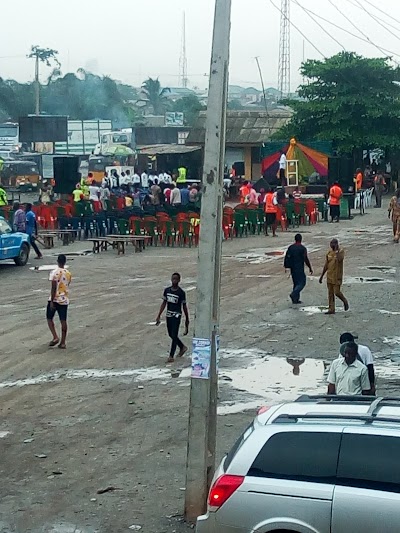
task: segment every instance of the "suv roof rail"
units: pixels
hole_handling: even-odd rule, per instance
[[[386,405],[397,402],[400,404],[400,397],[380,397],[364,395],[310,395],[304,394],[297,398],[294,402],[298,403],[315,402],[319,400],[325,400],[334,403],[367,403],[376,404],[378,403],[381,407],[382,401]]]
[[[379,416],[378,414],[360,414],[348,413],[350,414],[342,413],[307,413],[305,414],[282,414],[273,420],[273,424],[282,422],[285,423],[292,421],[296,422],[300,419],[305,419],[324,420],[328,419],[333,420],[356,420],[365,422],[366,424],[376,422],[381,422],[400,423],[400,416],[398,417]]]

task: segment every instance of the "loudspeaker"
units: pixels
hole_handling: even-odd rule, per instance
[[[61,194],[71,194],[75,188],[80,177],[78,172],[80,163],[78,156],[60,156],[53,158],[53,174],[55,182],[54,192]]]
[[[232,166],[235,171],[237,177],[238,176],[244,176],[245,174],[245,165],[243,161],[238,161],[240,162],[235,162]]]
[[[342,187],[348,187],[353,185],[353,179],[354,175],[353,162],[351,158],[341,157],[329,157],[328,162],[328,181],[330,185],[336,181],[340,183]]]

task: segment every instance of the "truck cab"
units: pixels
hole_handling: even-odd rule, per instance
[[[8,260],[13,259],[17,266],[25,266],[28,260],[30,249],[29,237],[27,234],[19,232],[14,232],[9,223],[2,217],[0,217],[0,260]]]

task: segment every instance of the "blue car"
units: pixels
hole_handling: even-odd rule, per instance
[[[20,232],[14,232],[12,228],[6,220],[2,217],[0,217],[0,260],[6,260],[13,259],[17,266],[25,266],[29,258],[30,246],[29,237],[27,234]]]

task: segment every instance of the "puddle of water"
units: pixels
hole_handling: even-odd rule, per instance
[[[245,275],[246,278],[270,278],[273,276],[269,275]]]
[[[364,267],[365,270],[379,271],[380,272],[390,274],[396,274],[396,269],[395,267],[387,266],[373,266],[375,265],[371,266]]]
[[[376,278],[352,277],[348,277],[350,278],[345,278],[344,283],[347,284],[354,284],[365,283],[363,284],[377,283],[381,284],[388,283],[395,283],[395,281],[382,278]]]
[[[225,359],[238,358],[246,358],[246,362],[248,362],[249,358],[256,358],[265,357],[266,353],[265,351],[253,348],[247,349],[221,349],[219,353],[221,358]]]
[[[10,434],[10,432],[8,431],[0,431],[0,438],[4,438]]]
[[[190,292],[197,289],[197,287],[195,286],[189,286],[191,287],[186,287],[185,290],[186,292]]]
[[[29,269],[33,271],[51,271],[56,269],[57,267],[57,265],[42,265],[38,266],[30,267]],[[69,268],[69,265],[65,265],[65,268]]]
[[[373,309],[370,311],[375,311],[381,314],[386,315],[400,315],[400,312],[391,311],[382,309]]]
[[[393,345],[400,345],[400,337],[398,336],[395,336],[391,337],[383,337],[382,341],[384,344]]]
[[[246,368],[241,368],[230,370],[225,368],[223,373],[233,381],[226,381],[227,385],[239,390],[238,394],[245,393],[257,396],[269,401],[284,401],[294,399],[302,393],[319,393],[324,391],[326,387],[324,379],[325,366],[323,360],[270,357],[263,360],[255,361]]]
[[[328,311],[328,307],[320,306],[308,306],[304,307],[301,307],[300,310],[301,311],[307,314],[307,316],[311,316],[316,314],[320,314]]]
[[[7,381],[0,383],[0,389],[16,387],[21,387],[31,385],[37,385],[67,379],[97,379],[120,378],[135,378],[136,381],[147,381],[163,379],[171,376],[170,369],[154,367],[147,368],[122,370],[94,369],[72,369],[64,371],[60,370],[53,373],[44,374],[29,378],[12,381]]]
[[[270,252],[265,252],[265,255],[270,256],[283,256],[285,252],[283,251],[272,251]]]
[[[75,257],[91,255],[93,254],[93,250],[84,250],[80,251],[65,253],[64,254],[67,258],[70,257]],[[51,255],[56,257],[60,254],[56,253],[51,254]]]

